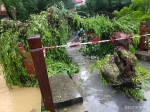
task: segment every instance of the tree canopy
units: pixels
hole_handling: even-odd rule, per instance
[[[4,3],[2,1],[2,0],[0,0],[0,4]]]
[[[97,13],[101,11],[113,12],[115,10],[119,10],[123,8],[124,6],[128,6],[131,2],[131,0],[123,0],[125,1],[121,0],[86,0],[86,5],[84,6],[78,7],[80,8],[86,12],[90,14],[95,13]]]
[[[148,3],[148,0],[132,0],[132,2],[130,6],[128,7],[124,7],[119,11],[115,10],[114,12],[115,16],[119,19],[131,19],[137,21],[150,20],[150,3]]]
[[[41,11],[46,10],[47,7],[57,3],[61,1],[64,2],[65,5],[67,9],[69,9],[73,8],[74,4],[72,0],[1,0],[0,2],[3,2],[7,10],[7,12],[8,16],[12,19],[15,19],[23,21],[27,20],[29,18],[30,14],[40,13]],[[12,7],[14,7],[16,9],[15,12],[16,14],[14,15],[16,16],[12,15]]]

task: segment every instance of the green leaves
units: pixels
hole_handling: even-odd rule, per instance
[[[127,6],[131,3],[131,0],[123,0],[125,1],[119,0],[86,0],[86,5],[84,6],[80,6],[79,9],[80,10],[84,11],[83,10],[87,13],[91,14],[92,15],[95,13],[96,14],[101,12],[107,14],[108,14],[109,11],[110,13],[114,11],[115,9],[120,10],[122,7]]]
[[[21,41],[26,49],[27,50],[28,50],[27,37],[31,35],[38,34],[40,34],[42,41],[43,46],[55,46],[65,44],[67,43],[67,40],[71,30],[66,17],[67,14],[63,15],[68,11],[63,7],[61,7],[62,10],[58,9],[58,7],[54,6],[50,8],[54,12],[49,16],[53,16],[50,20],[48,17],[49,9],[46,13],[46,11],[41,12],[39,15],[31,15],[31,17],[27,22],[26,24],[20,22],[3,20],[0,21],[1,27],[0,34],[1,32],[0,40],[1,44],[0,45],[0,62],[2,65],[4,69],[6,82],[9,88],[11,88],[13,84],[14,85],[25,86],[35,86],[38,84],[36,78],[34,77],[29,77],[17,48],[17,42]],[[68,56],[65,48],[60,48],[56,49],[51,49],[46,51],[46,58],[47,56],[46,62],[49,76],[56,74],[65,70],[67,71],[70,76],[74,74],[78,70],[78,66],[74,63],[71,60]],[[53,20],[54,21],[50,22],[52,18]]]
[[[69,25],[68,24],[66,17],[67,10],[60,4],[59,6],[56,5],[49,8],[47,12],[41,12],[40,15],[32,15],[30,21],[29,19],[30,28],[28,31],[28,35],[32,35],[33,34],[38,33],[41,35],[43,46],[54,46],[66,44],[68,39],[69,33],[71,29]],[[78,66],[74,64],[68,56],[65,48],[59,48],[55,49],[51,49],[46,51],[46,59],[47,69],[49,77],[65,70],[68,71],[69,76],[70,75],[72,75],[78,70]],[[51,18],[50,19],[46,17],[48,13]],[[61,9],[61,10],[59,9],[60,7]],[[53,13],[50,12],[52,11]]]
[[[75,73],[77,72],[79,68],[78,67],[75,63],[72,63],[72,62],[68,64],[63,62],[59,62],[51,60],[50,61],[47,57],[46,61],[47,67],[48,75],[50,78],[53,74],[54,75],[58,73],[61,73],[65,71],[68,72],[66,73],[72,77],[74,74]]]
[[[137,21],[139,22],[145,20],[150,19],[150,17],[148,13],[148,12],[150,8],[150,6],[147,2],[147,0],[132,0],[132,5],[131,3],[129,7],[126,7],[122,8],[120,11],[116,11],[115,9],[114,13],[118,19],[127,19],[129,18],[134,20],[132,21]]]
[[[105,85],[108,85],[108,83],[102,75],[101,69],[105,64],[108,60],[110,56],[110,54],[107,54],[103,59],[95,61],[89,68],[90,69],[90,73],[92,73],[94,69],[97,69],[100,76],[100,78]]]
[[[4,69],[5,76],[6,82],[9,88],[11,88],[13,84],[14,85],[18,85],[22,86],[23,85],[25,86],[27,83],[23,80],[27,80],[25,79],[32,81],[36,79],[32,79],[26,75],[24,77],[24,74],[27,74],[26,69],[25,71],[24,66],[23,64],[19,53],[18,50],[17,46],[18,38],[20,36],[21,32],[18,32],[22,30],[16,31],[13,30],[14,26],[16,29],[17,25],[17,24],[12,21],[8,21],[11,23],[9,24],[14,24],[13,27],[13,28],[8,27],[6,31],[5,28],[7,27],[3,27],[2,34],[0,37],[0,41],[2,42],[0,45],[0,61]],[[1,23],[2,21],[1,25],[6,25],[3,21],[2,19]]]

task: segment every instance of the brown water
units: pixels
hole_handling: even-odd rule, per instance
[[[0,112],[39,112],[40,109],[41,95],[39,88],[20,87],[14,86],[12,90],[9,91],[8,86],[7,88],[6,83],[2,73],[2,68],[0,65]]]

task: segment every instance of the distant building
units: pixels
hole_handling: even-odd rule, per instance
[[[8,18],[7,12],[5,6],[4,5],[0,5],[0,19],[4,18]],[[13,19],[15,19],[16,14],[15,16],[16,12],[16,8],[11,6],[10,8],[11,8],[10,14],[12,15]]]
[[[6,8],[2,5],[0,5],[0,19],[8,17],[7,15]]]
[[[77,6],[84,5],[85,1],[84,3],[85,0],[73,0],[75,4],[75,6]]]
[[[6,11],[5,7],[2,5],[0,5],[0,11]]]

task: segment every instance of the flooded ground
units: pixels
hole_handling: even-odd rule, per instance
[[[103,85],[98,74],[96,70],[91,74],[89,72],[89,67],[94,61],[95,60],[90,60],[89,57],[85,57],[81,55],[83,54],[79,52],[79,47],[73,47],[68,49],[68,53],[72,59],[76,62],[77,62],[80,67],[80,69],[79,73],[75,74],[73,78],[74,81],[77,86],[78,89],[83,98],[84,102],[83,102],[85,107],[87,108],[88,112],[150,112],[150,87],[148,84],[148,90],[149,91],[145,92],[145,96],[147,100],[148,101],[134,101],[134,102],[121,93],[116,91],[113,87],[109,86]],[[149,69],[150,69],[150,63],[140,61],[142,64],[144,66]]]
[[[39,112],[41,104],[41,94],[39,88],[20,87],[14,86],[12,90],[9,91],[8,87],[6,85],[5,80],[2,73],[2,68],[0,65],[0,112]]]

